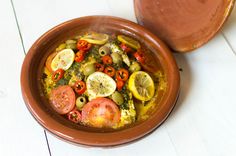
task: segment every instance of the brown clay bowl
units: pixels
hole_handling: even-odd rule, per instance
[[[28,109],[32,115],[43,128],[60,138],[67,141],[79,144],[94,146],[108,146],[117,145],[129,142],[139,138],[149,133],[161,124],[167,117],[173,108],[175,104],[178,95],[180,82],[179,73],[176,63],[169,49],[157,37],[141,26],[135,23],[120,18],[105,16],[90,16],[86,17],[83,17],[71,20],[61,24],[53,28],[41,36],[32,46],[28,52],[22,65],[21,78],[21,86],[23,98]],[[136,39],[152,51],[148,56],[149,60],[146,67],[152,70],[161,68],[166,76],[167,87],[165,92],[160,93],[161,97],[156,102],[156,104],[147,120],[138,122],[129,126],[117,130],[92,128],[74,124],[64,118],[53,111],[49,106],[49,104],[43,93],[41,83],[42,70],[46,59],[50,53],[52,53],[59,44],[69,38],[73,37],[79,33],[88,30],[95,30],[101,32],[114,32],[131,36]]]
[[[187,52],[197,48],[208,42],[212,38],[213,38],[223,25],[230,14],[234,6],[235,0],[134,0],[135,13],[138,21],[138,23],[142,25],[150,30],[163,40],[169,47],[178,52]]]

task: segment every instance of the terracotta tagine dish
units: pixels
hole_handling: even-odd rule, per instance
[[[179,91],[180,83],[179,71],[175,61],[170,51],[167,47],[161,40],[146,29],[139,25],[130,21],[124,19],[108,16],[88,16],[71,20],[63,23],[53,28],[41,36],[32,46],[28,52],[22,65],[21,78],[21,88],[24,101],[28,109],[37,122],[45,129],[57,137],[72,143],[93,146],[112,146],[127,143],[135,140],[149,133],[159,126],[168,116],[172,110],[176,102]],[[187,37],[197,41],[199,35],[192,35],[192,32],[197,31],[199,27],[190,30],[189,27],[193,28],[195,23],[191,23],[180,27],[181,21],[174,22],[180,28],[173,29],[174,35],[166,29],[172,27],[173,17],[155,29],[162,29],[166,35],[158,34],[173,48],[185,50],[187,41],[179,40],[183,34],[181,31],[177,33],[176,29],[188,29]],[[213,13],[219,3],[226,6],[229,2],[221,3],[217,0],[215,5],[209,9]],[[164,13],[168,11],[175,11],[167,8],[168,1],[159,3],[164,6]],[[215,17],[215,14],[203,21],[203,25],[210,19]],[[212,34],[211,30],[205,29],[201,31],[208,32],[207,36]],[[205,15],[205,11],[199,11],[200,18]],[[144,9],[140,6],[138,1],[136,1],[137,8]],[[180,11],[176,14],[182,14],[185,18],[185,12]],[[162,11],[160,10],[149,12],[155,14]],[[177,40],[177,44],[172,44],[171,40]],[[143,8],[150,7],[145,2]],[[165,20],[163,16],[159,21],[161,23]],[[139,16],[149,16],[149,14],[144,14]],[[222,11],[222,7],[218,7],[219,11]],[[190,14],[192,12],[186,8]],[[188,4],[193,7],[192,3]],[[203,7],[199,4],[199,8]]]
[[[143,25],[145,27],[150,30],[166,43],[169,47],[175,51],[180,52],[187,52],[197,48],[208,42],[219,30],[232,11],[235,1],[236,0],[134,0],[135,13],[139,24]]]

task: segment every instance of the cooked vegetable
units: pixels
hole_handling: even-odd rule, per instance
[[[114,68],[111,66],[109,66],[105,68],[104,73],[105,73],[111,77],[113,77],[115,74],[116,73]]]
[[[138,51],[133,54],[133,55],[136,59],[137,61],[143,64],[145,61],[144,54],[143,56],[142,52]]]
[[[123,94],[121,94],[117,91],[115,91],[112,95],[112,100],[118,105],[120,105],[124,103],[124,99],[122,95]]]
[[[107,55],[106,55],[102,57],[103,64],[108,65],[112,64],[112,60],[111,56]]]
[[[115,103],[111,100],[107,98],[97,98],[87,103],[82,109],[82,122],[87,125],[94,127],[102,128],[103,127],[113,127],[117,126],[120,120],[120,113],[119,109]]]
[[[78,62],[78,63],[83,61],[84,59],[84,52],[85,51],[81,50],[77,52],[75,56],[75,61]]]
[[[75,123],[79,123],[80,122],[82,117],[81,116],[80,112],[77,110],[74,110],[70,111],[67,115],[68,119],[73,122]]]
[[[47,69],[51,72],[53,72],[53,68],[52,70],[51,65],[52,61],[57,54],[57,52],[53,52],[53,53],[49,55],[46,61],[45,65]]]
[[[124,81],[128,80],[129,76],[129,74],[128,70],[127,70],[123,68],[121,69],[119,69],[116,73],[116,79],[120,81]]]
[[[122,62],[122,56],[121,58],[120,54],[116,53],[112,53],[111,56],[114,63],[119,64]]]
[[[120,91],[121,91],[125,83],[124,82],[124,81],[119,80],[116,82],[117,90]]]
[[[132,49],[125,44],[123,43],[121,43],[120,46],[123,51],[127,53],[133,52],[132,51]]]
[[[52,80],[56,82],[60,80],[64,75],[64,70],[60,68],[61,69],[57,69],[54,73],[53,71],[52,77]]]
[[[88,76],[96,71],[94,63],[88,63],[90,64],[86,64],[84,67],[83,72],[85,76]]]
[[[62,85],[64,86],[60,86],[56,88],[55,88],[52,90],[49,98],[50,104],[55,111],[60,114],[66,114],[72,110],[74,108],[75,104],[75,94],[73,90],[70,86],[66,85]]]
[[[66,44],[64,43],[60,44],[56,49],[56,52],[58,52],[66,48]]]
[[[130,62],[129,58],[125,52],[115,43],[110,43],[112,44],[106,44],[110,46],[109,47],[111,48],[112,53],[119,53],[117,54],[121,55],[123,62],[128,66],[130,66]]]
[[[100,56],[104,56],[110,54],[110,50],[109,47],[108,47],[105,45],[99,48],[99,52]]]
[[[65,49],[63,50],[58,53],[57,54],[53,59],[51,64],[51,68],[54,72],[55,71],[60,68],[64,70],[70,69],[69,68],[72,64],[74,60],[75,55],[73,51],[74,50],[69,49]]]
[[[84,51],[86,51],[90,49],[92,45],[86,41],[84,40],[79,40],[77,44],[77,49]]]
[[[86,85],[85,82],[81,81],[82,80],[77,80],[79,81],[75,82],[74,87],[75,92],[80,95],[84,93],[86,89]]]
[[[104,69],[104,65],[99,63],[95,63],[95,67],[96,71],[102,72]]]
[[[130,65],[129,70],[129,71],[133,73],[133,72],[138,71],[142,70],[141,69],[141,67],[138,62],[134,62]]]
[[[83,96],[79,96],[76,100],[76,105],[77,109],[81,110],[83,107],[87,102],[86,98]]]
[[[138,41],[135,40],[129,37],[122,35],[118,35],[117,39],[121,42],[135,49],[139,49],[141,47]]]

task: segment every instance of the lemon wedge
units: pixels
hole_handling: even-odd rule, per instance
[[[92,99],[98,97],[105,97],[110,96],[114,91],[115,93],[116,87],[116,82],[109,76],[108,75],[101,72],[95,72],[88,76],[88,77],[86,81],[86,85],[89,98],[90,99]]]
[[[106,43],[108,41],[109,37],[107,34],[96,33],[94,32],[92,33],[91,33],[81,37],[80,39],[83,40],[85,40],[90,43],[95,44],[102,45]]]
[[[129,37],[122,35],[118,35],[117,38],[120,42],[124,43],[129,46],[135,49],[139,49],[141,47],[139,42]]]
[[[53,58],[51,65],[52,70],[55,71],[60,68],[64,69],[62,70],[67,70],[72,64],[74,60],[75,55],[72,49],[65,49],[61,51]]]
[[[131,91],[135,98],[142,101],[148,101],[154,96],[155,90],[154,83],[152,79],[149,74],[143,71],[136,71],[138,72],[134,72],[130,77],[128,81],[128,87],[130,91]]]

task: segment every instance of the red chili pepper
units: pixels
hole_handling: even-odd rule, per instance
[[[120,81],[126,81],[128,79],[129,75],[129,74],[128,70],[127,70],[123,68],[119,69],[116,73],[116,79]]]
[[[81,114],[78,110],[75,109],[73,110],[67,114],[67,118],[71,121],[75,123],[79,123],[81,120],[82,119]]]
[[[138,50],[138,51],[133,54],[133,55],[136,59],[138,62],[143,63],[145,62],[145,59],[142,51]]]
[[[84,40],[79,40],[77,43],[77,48],[78,50],[82,50],[86,52],[87,51],[91,48],[92,44],[91,44]]]
[[[84,93],[86,89],[86,85],[84,81],[79,80],[75,82],[74,87],[75,92],[80,95]]]
[[[99,63],[96,63],[95,66],[96,71],[103,72],[104,68],[104,65]]]
[[[127,53],[133,52],[133,50],[125,44],[123,43],[121,43],[120,46],[123,51]]]
[[[75,61],[78,62],[78,63],[83,61],[84,59],[84,55],[85,55],[83,50],[81,50],[77,52],[75,56]]]
[[[125,83],[123,81],[119,81],[119,79],[116,83],[117,89],[119,91],[121,91]]]
[[[54,72],[53,72],[52,76],[52,80],[56,82],[60,80],[64,75],[64,70],[60,68],[58,69]]]
[[[105,73],[111,77],[113,77],[115,74],[115,69],[113,67],[109,66],[105,68],[104,73]]]
[[[112,64],[112,60],[111,56],[107,55],[106,55],[102,57],[103,64],[107,64],[106,65]]]

